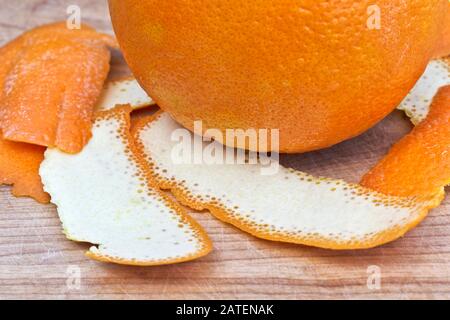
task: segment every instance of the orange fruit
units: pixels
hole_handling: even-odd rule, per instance
[[[438,57],[443,57],[450,54],[450,10],[448,10],[447,17],[445,18],[444,25],[442,28],[440,41],[439,41],[437,49],[435,49],[435,57],[440,58]],[[450,6],[450,2],[449,0],[449,4]]]
[[[127,61],[137,79],[155,101],[185,127],[192,129],[196,120],[203,120],[203,129],[264,128],[280,130],[280,152],[304,152],[330,146],[362,133],[382,119],[397,106],[419,78],[431,58],[446,51],[446,39],[443,35],[450,7],[449,0],[379,0],[373,8],[373,1],[257,0],[197,0],[193,1],[173,0],[110,0],[110,10],[115,31]],[[379,29],[377,23],[378,12],[380,19]]]

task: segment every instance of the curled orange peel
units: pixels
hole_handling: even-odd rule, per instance
[[[43,189],[39,173],[39,167],[44,157],[44,147],[21,143],[7,141],[0,138],[0,184],[13,185],[12,194],[17,197],[29,196],[41,203],[49,203],[49,195]]]
[[[373,185],[361,186],[324,178],[316,178],[297,171],[281,168],[282,176],[263,177],[258,174],[258,169],[249,165],[241,166],[173,165],[170,153],[173,143],[169,138],[172,132],[180,128],[168,115],[160,112],[154,116],[137,122],[133,130],[140,151],[146,159],[160,187],[171,191],[180,202],[197,210],[207,209],[216,217],[260,238],[276,241],[290,242],[332,249],[360,249],[374,247],[397,239],[413,228],[425,218],[429,211],[439,205],[444,197],[443,186],[449,183],[445,158],[447,150],[442,150],[443,161],[437,163],[438,167],[431,166],[429,170],[437,187],[435,192],[417,192],[409,193],[403,188],[411,183],[406,181],[398,188],[404,191],[393,196],[383,194],[372,190]],[[446,115],[448,107],[446,88],[442,89],[434,100],[433,97],[442,85],[449,84],[449,59],[442,59],[431,62],[424,75],[399,108],[404,110],[417,125],[428,115],[427,120],[415,130],[421,133],[433,123],[435,127],[445,131]],[[446,141],[447,133],[441,133],[438,145],[448,147],[450,143]],[[429,178],[425,174],[418,180],[425,181]],[[279,195],[279,190],[290,190],[283,194]],[[410,170],[423,171],[423,167]],[[399,220],[400,212],[406,214]],[[434,108],[429,112],[431,101]]]
[[[427,67],[424,73],[414,87],[402,102],[398,108],[406,113],[413,123],[416,125],[425,119],[428,114],[432,102],[434,97],[440,88],[444,86],[450,85],[450,57],[440,59],[431,61]]]
[[[110,52],[107,47],[117,47],[114,37],[98,33],[84,24],[80,30],[69,30],[64,23],[56,23],[34,29],[25,33],[0,49],[0,58],[4,64],[0,69],[0,127],[4,139],[49,147],[56,147],[65,152],[77,154],[89,140],[94,107],[102,91],[103,85],[109,71]]]
[[[136,149],[129,130],[131,107],[122,106],[111,110],[98,113],[93,128],[93,137],[82,151],[75,155],[67,154],[55,149],[47,149],[40,171],[46,191],[52,196],[52,202],[58,206],[58,213],[68,238],[75,241],[88,242],[94,244],[87,253],[88,257],[101,261],[127,265],[148,266],[171,264],[192,260],[208,254],[212,247],[210,240],[201,227],[186,214],[184,210],[155,187],[147,168]]]
[[[140,121],[133,127],[133,134],[139,150],[144,157],[160,188],[170,190],[180,202],[195,209],[208,209],[215,217],[257,237],[269,240],[293,243],[338,250],[371,248],[397,239],[419,223],[436,204],[436,198],[424,198],[388,196],[354,184],[349,184],[344,181],[313,177],[307,174],[279,166],[279,171],[273,175],[261,175],[261,164],[241,164],[243,165],[177,163],[172,152],[178,144],[171,139],[172,133],[183,128],[166,113],[160,112],[153,116]],[[215,145],[218,149],[224,146]],[[186,131],[186,135],[193,135]]]
[[[433,100],[427,117],[422,121],[405,137],[393,147],[385,158],[362,178],[362,185],[386,194],[405,196],[412,196],[435,195],[441,199],[444,194],[444,187],[450,184],[450,85],[441,88]]]
[[[0,185],[4,184],[13,185],[13,195],[18,196],[29,196],[42,203],[49,203],[49,195],[44,191],[38,171],[41,163],[44,158],[45,147],[23,143],[8,141],[0,137]],[[132,78],[128,78],[106,83],[102,93],[100,101],[96,105],[96,110],[109,110],[119,104],[123,104],[126,100],[130,103],[133,110],[142,108],[151,105],[152,101],[138,85],[136,80]]]

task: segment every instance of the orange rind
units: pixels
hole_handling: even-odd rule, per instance
[[[406,113],[410,117],[412,122],[416,125],[427,117],[433,98],[441,87],[448,85],[450,85],[450,57],[431,61],[424,73],[415,86],[402,102],[398,108]]]
[[[402,196],[412,196],[435,195],[442,198],[444,191],[444,187],[450,184],[450,85],[441,88],[433,99],[431,107],[426,118],[422,121],[405,137],[392,148],[387,156],[363,178],[362,185],[386,194]]]
[[[109,82],[105,85],[104,89],[96,108],[97,111],[108,110],[112,108],[116,105],[130,104],[134,111],[146,107],[156,104],[155,103],[140,86],[137,80],[133,77],[128,77],[126,78]]]
[[[438,43],[437,47],[435,50],[435,57],[439,58],[442,57],[450,55],[450,0],[448,3],[447,16],[441,29],[441,39]]]
[[[75,155],[66,154],[56,149],[47,149],[40,171],[46,191],[51,195],[53,203],[57,205],[59,215],[68,238],[75,241],[94,243],[87,254],[91,258],[102,261],[128,265],[149,266],[176,263],[195,259],[206,255],[211,249],[211,242],[201,227],[186,214],[184,210],[155,188],[143,160],[137,153],[129,131],[131,107],[124,106],[99,113],[93,126],[93,137],[82,151]]]
[[[78,153],[91,137],[92,118],[94,107],[102,91],[103,85],[109,71],[110,52],[107,47],[117,46],[113,37],[97,33],[85,25],[79,30],[68,30],[65,23],[57,23],[30,30],[0,49],[0,57],[5,66],[0,69],[0,103],[0,128],[4,138],[11,141],[22,142],[49,147],[56,147],[65,152]]]
[[[133,134],[139,150],[147,162],[160,188],[171,190],[178,200],[184,204],[196,209],[207,209],[217,218],[233,225],[257,237],[269,240],[287,242],[331,249],[361,249],[374,247],[395,240],[417,225],[437,203],[437,199],[387,196],[357,185],[347,183],[343,181],[323,178],[316,178],[304,173],[281,167],[275,175],[261,175],[261,164],[226,165],[228,164],[201,165],[188,163],[180,164],[173,158],[172,152],[178,143],[170,138],[173,132],[182,128],[166,113],[159,112],[154,116],[141,121],[133,128]]]
[[[13,185],[13,195],[18,196],[29,196],[42,203],[49,203],[49,195],[44,192],[39,174],[39,167],[44,157],[45,147],[37,146],[29,144],[9,141],[0,138],[0,184]],[[135,79],[129,78],[106,83],[101,96],[101,100],[97,103],[96,110],[109,110],[113,108],[117,105],[129,103],[133,110],[143,108],[152,104],[152,100],[139,87]]]
[[[7,141],[0,138],[0,185],[4,184],[13,185],[12,194],[17,197],[29,196],[41,203],[49,203],[49,195],[44,192],[39,174],[39,167],[44,157],[45,147]]]

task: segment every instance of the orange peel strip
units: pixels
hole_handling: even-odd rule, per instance
[[[119,107],[112,110],[98,113],[93,129],[93,137],[82,151],[75,155],[66,154],[56,149],[48,149],[45,154],[45,159],[41,166],[40,173],[46,190],[51,195],[53,203],[57,205],[60,218],[67,236],[71,240],[96,244],[86,253],[90,257],[100,261],[131,265],[150,266],[176,263],[196,259],[209,253],[211,249],[211,242],[201,227],[186,214],[184,210],[154,187],[143,160],[136,151],[129,131],[131,107]]]
[[[49,203],[50,198],[48,194],[44,191],[39,174],[39,167],[44,157],[45,147],[22,143],[9,141],[0,138],[0,185],[3,184],[13,185],[13,195],[18,196],[29,196],[42,203]],[[136,80],[130,78],[107,83],[104,87],[101,100],[97,104],[96,110],[109,110],[113,108],[117,105],[130,103],[133,110],[142,108],[152,104],[152,100],[139,87]]]
[[[39,173],[39,167],[44,157],[45,147],[7,141],[0,138],[0,185],[4,184],[13,185],[12,194],[17,197],[29,196],[41,203],[48,203],[50,199],[48,194],[43,189]]]
[[[450,183],[450,85],[440,89],[434,99],[427,117],[414,128],[412,132],[395,145],[384,159],[363,178],[362,185],[386,194],[403,196],[436,195],[442,198],[444,194],[444,187]]]
[[[78,153],[91,137],[92,118],[94,107],[102,91],[103,85],[109,71],[110,52],[107,46],[116,46],[114,38],[96,32],[85,25],[81,30],[68,30],[65,23],[57,23],[30,30],[0,49],[0,58],[5,65],[0,72],[2,87],[0,93],[0,127],[4,138],[8,140],[58,148],[69,153]]]
[[[155,104],[155,103],[142,88],[134,77],[128,77],[126,78],[109,82],[105,85],[104,89],[96,108],[97,111],[108,110],[118,105],[123,105],[128,104],[132,106],[133,110],[136,110],[150,106]]]
[[[412,122],[416,125],[427,117],[433,98],[441,87],[448,85],[450,85],[450,57],[448,58],[441,59],[430,62],[424,73],[415,86],[403,101],[398,108],[406,113],[410,117]]]
[[[183,164],[176,164],[172,157],[173,149],[178,143],[171,140],[171,133],[182,128],[167,114],[159,112],[154,116],[141,121],[133,128],[133,134],[139,150],[146,160],[160,188],[170,189],[179,201],[196,209],[208,209],[217,218],[233,225],[257,237],[270,240],[287,242],[331,249],[360,249],[374,247],[397,239],[419,223],[436,204],[436,199],[422,199],[387,196],[357,185],[338,180],[316,178],[304,173],[281,167],[276,175],[261,175],[261,165],[246,164],[242,165],[217,164],[213,165]]]

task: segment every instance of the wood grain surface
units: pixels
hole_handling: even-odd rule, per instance
[[[335,252],[294,245],[275,243],[256,239],[212,218],[208,213],[192,213],[209,233],[214,243],[214,253],[195,262],[163,267],[143,268],[127,267],[98,263],[83,256],[89,245],[73,243],[65,239],[54,207],[40,205],[29,199],[17,199],[11,196],[9,187],[0,187],[0,299],[26,298],[119,299],[285,299],[394,298],[450,298],[450,201],[433,211],[424,223],[400,240],[376,249],[360,251]],[[294,156],[283,157],[283,164],[317,175],[336,177],[355,182],[386,152],[392,144],[412,128],[401,112],[394,112],[391,116],[362,136],[324,151]],[[66,6],[76,4],[81,7],[83,21],[105,32],[112,32],[106,0],[0,0],[0,44],[5,43],[27,29],[41,24],[66,19]],[[379,268],[382,283],[379,287],[367,286],[368,276],[373,268]],[[113,60],[113,76],[128,71],[122,59],[117,52]]]

